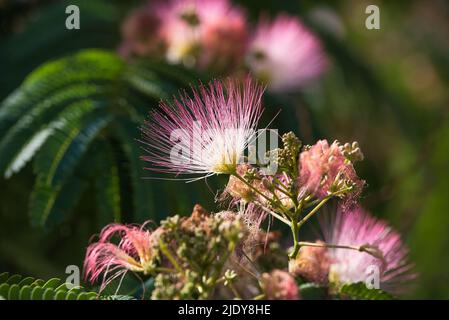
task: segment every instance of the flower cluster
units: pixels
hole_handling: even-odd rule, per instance
[[[177,175],[189,174],[188,182],[216,175],[226,175],[228,181],[218,201],[228,205],[228,210],[212,215],[197,205],[190,217],[174,216],[162,222],[160,227],[151,233],[139,227],[112,225],[104,229],[98,242],[89,246],[86,257],[86,277],[94,282],[103,274],[103,285],[129,271],[155,277],[155,288],[151,296],[156,299],[233,298],[297,299],[305,296],[298,283],[312,283],[326,289],[327,296],[338,296],[345,285],[364,283],[387,292],[396,293],[403,283],[413,278],[407,250],[396,231],[363,211],[358,204],[365,182],[357,176],[354,164],[364,158],[358,142],[342,144],[336,141],[332,143],[322,140],[311,146],[305,145],[291,131],[281,136],[281,147],[267,151],[264,157],[274,160],[274,170],[269,175],[260,161],[250,161],[250,142],[259,135],[255,132],[262,112],[261,99],[264,91],[262,86],[248,78],[243,82],[239,80],[216,81],[193,91],[192,97],[185,93],[170,106],[163,102],[159,111],[152,112],[151,118],[143,127],[143,140],[147,154],[142,159],[150,163],[149,169]],[[262,230],[262,224],[268,217],[287,225],[291,231],[292,245],[290,249],[284,249],[276,234]],[[315,242],[300,241],[302,226],[318,214],[324,238]],[[339,209],[331,215],[319,214],[324,206],[332,201]],[[117,245],[111,243],[112,235],[117,233],[122,237]]]
[[[123,40],[119,50],[125,56],[145,56],[162,57],[172,63],[181,63],[189,67],[196,67],[217,74],[239,74],[243,70],[248,70],[269,86],[270,90],[277,92],[288,91],[299,88],[319,76],[325,69],[327,62],[319,39],[296,17],[281,14],[271,22],[264,16],[251,33],[244,10],[227,0],[170,0],[166,1],[152,1],[132,13],[123,24],[122,31]]]
[[[269,256],[274,254],[270,249],[264,250],[260,249],[264,244],[261,240],[263,233],[258,229],[254,229],[253,222],[243,218],[242,214],[226,211],[212,215],[197,204],[189,217],[172,216],[163,221],[160,226],[152,232],[144,230],[145,224],[141,227],[112,224],[104,228],[98,241],[88,247],[85,260],[85,278],[92,283],[101,280],[102,289],[115,279],[131,271],[144,276],[152,276],[155,280],[155,287],[152,293],[152,299],[204,299],[214,297],[239,295],[237,296],[250,298],[265,291],[268,279],[259,284],[256,277],[246,268],[251,268],[250,259],[256,260],[263,255]],[[285,289],[283,285],[278,285],[279,294],[270,289],[269,294],[294,297],[290,288],[286,293],[282,293]],[[246,281],[246,287],[233,282],[238,274],[239,282]],[[114,244],[112,237],[115,233],[120,239],[118,244]],[[258,268],[254,272],[259,273]]]

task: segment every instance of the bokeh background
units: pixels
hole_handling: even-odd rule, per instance
[[[272,126],[282,131],[294,130],[305,143],[312,143],[319,138],[344,141],[358,140],[367,159],[358,166],[359,174],[369,182],[362,200],[363,206],[375,215],[389,220],[403,235],[420,276],[406,297],[421,299],[445,299],[449,298],[449,161],[449,2],[440,0],[430,1],[303,1],[281,0],[273,1],[235,0],[247,9],[250,19],[255,20],[263,13],[287,12],[300,16],[321,38],[332,63],[330,69],[319,82],[297,94],[280,97],[266,97],[265,106],[269,117],[282,109]],[[120,42],[120,25],[127,13],[143,2],[110,0],[38,1],[0,0],[0,101],[4,99],[19,86],[28,74],[43,63],[88,48],[116,50]],[[36,171],[30,161],[20,172],[7,179],[0,177],[0,270],[43,278],[63,276],[67,265],[81,265],[86,246],[92,234],[97,233],[109,218],[104,216],[96,187],[88,184],[77,201],[61,202],[59,209],[63,216],[54,226],[33,226],[29,218],[29,201],[36,178]],[[195,188],[176,182],[145,181],[149,186],[143,198],[152,203],[147,210],[135,216],[127,198],[132,196],[128,186],[120,185],[122,222],[141,222],[148,219],[157,221],[172,213],[188,214],[194,204],[200,202],[211,211],[219,210],[213,202],[215,186],[221,187],[226,182],[218,178],[206,183],[197,182]],[[70,4],[79,5],[81,13],[81,30],[65,29],[65,7]],[[365,29],[365,9],[371,3],[380,7],[381,30]],[[158,101],[149,101],[142,105],[150,110]],[[136,141],[130,138],[129,145],[135,145]]]

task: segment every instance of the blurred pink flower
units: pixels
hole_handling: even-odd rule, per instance
[[[349,201],[359,196],[364,186],[364,181],[358,177],[351,161],[346,158],[342,150],[342,146],[336,141],[330,145],[326,140],[321,140],[300,154],[299,182],[300,196],[312,195],[319,198],[323,198],[336,191],[341,190],[352,184],[353,188],[349,193],[345,193],[346,199]]]
[[[119,48],[119,53],[126,58],[132,55],[143,56],[156,53],[161,53],[164,45],[163,40],[160,34],[161,19],[154,13],[158,2],[154,3],[153,2],[133,11],[124,21],[121,28],[122,42]]]
[[[103,229],[99,237],[98,242],[91,244],[87,249],[86,256],[84,262],[85,279],[92,283],[96,282],[102,274],[102,289],[113,280],[123,275],[128,271],[148,273],[151,267],[151,263],[153,256],[152,248],[153,244],[152,234],[148,230],[144,230],[144,224],[142,227],[121,225],[122,224],[110,224]],[[111,238],[115,235],[120,236],[120,241],[117,245],[111,242]]]
[[[147,169],[168,173],[196,175],[201,175],[199,179],[216,174],[236,172],[237,166],[241,161],[243,154],[253,136],[262,112],[261,99],[264,89],[249,78],[245,82],[229,80],[223,83],[218,81],[211,82],[208,86],[202,86],[197,90],[193,89],[193,97],[189,97],[186,93],[174,102],[173,107],[165,103],[161,103],[159,111],[153,111],[150,118],[143,127],[144,143],[148,146],[147,155],[141,158],[155,166]],[[192,181],[197,179],[187,179]]]
[[[318,38],[308,29],[301,22],[298,18],[284,14],[280,14],[272,23],[263,18],[257,28],[254,35],[250,41],[247,56],[247,63],[252,73],[268,84],[269,90],[276,92],[283,92],[298,89],[310,81],[322,74],[325,69],[327,62],[322,46]]]
[[[272,300],[295,300],[299,299],[299,292],[298,287],[295,280],[293,276],[288,273],[288,272],[276,269],[268,273],[262,274],[261,281],[262,287],[264,290],[267,299]]]
[[[415,274],[411,273],[412,266],[408,261],[408,250],[401,240],[400,234],[394,230],[385,222],[371,216],[359,207],[347,212],[340,211],[327,222],[324,215],[321,221],[325,241],[329,244],[351,246],[367,246],[372,253],[362,252],[354,250],[329,248],[328,252],[331,262],[329,274],[329,280],[335,284],[365,282],[373,267],[379,270],[380,289],[393,293],[399,293],[404,286],[404,282],[414,278]]]
[[[246,29],[246,18],[243,12],[239,7],[233,6],[229,0],[170,0],[157,7],[157,14],[161,21],[161,35],[167,46],[167,60],[174,62],[182,62],[189,66],[197,65],[202,68],[215,67],[229,67],[243,58],[247,35]]]

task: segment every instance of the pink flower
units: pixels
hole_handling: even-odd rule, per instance
[[[256,76],[268,83],[269,89],[275,92],[281,92],[293,90],[301,87],[313,79],[319,76],[324,70],[326,66],[326,59],[322,47],[318,38],[300,22],[298,18],[281,13],[272,23],[263,18],[257,28],[249,46],[247,57],[247,62],[250,69]]]
[[[331,262],[329,274],[329,281],[338,285],[348,283],[366,282],[367,275],[372,273],[375,267],[379,271],[380,289],[394,293],[399,291],[404,282],[415,277],[410,271],[412,266],[408,262],[408,250],[402,242],[399,233],[394,230],[385,222],[369,215],[360,208],[347,212],[339,211],[330,223],[322,220],[323,233],[326,242],[333,245],[356,246],[364,246],[369,248],[370,253],[347,249],[328,249]]]
[[[127,57],[134,54],[140,56],[145,56],[152,53],[161,53],[164,44],[159,31],[161,22],[160,18],[154,13],[156,5],[152,3],[144,6],[132,12],[125,20],[121,28],[122,38],[122,42],[119,48],[119,51],[122,56]]]
[[[161,26],[161,34],[167,45],[167,57],[170,62],[182,62],[190,66],[197,65],[203,68],[218,65],[222,67],[234,63],[243,57],[247,34],[246,29],[246,17],[241,9],[232,5],[229,0],[170,0],[157,8],[157,14],[163,22]]]
[[[216,174],[224,173],[229,174],[235,172],[237,164],[241,162],[243,154],[253,136],[262,112],[261,99],[264,89],[248,78],[244,83],[228,80],[223,83],[215,81],[206,86],[202,86],[197,90],[193,90],[192,98],[185,94],[175,100],[173,107],[161,102],[160,111],[152,111],[151,118],[143,127],[144,142],[147,146],[148,155],[141,158],[156,167],[147,169],[163,172],[179,174],[202,175],[199,179]]]
[[[121,225],[122,224],[110,224],[103,229],[99,237],[98,242],[91,244],[87,249],[84,265],[85,274],[85,278],[92,283],[96,282],[102,274],[102,289],[114,279],[123,275],[128,271],[139,272],[146,274],[150,273],[153,255],[153,241],[152,234],[148,231],[143,229],[144,225],[142,227]],[[117,245],[111,242],[111,238],[115,235],[120,236],[120,241]]]
[[[295,280],[292,275],[287,272],[280,270],[276,269],[269,273],[264,273],[261,278],[261,283],[265,293],[267,299],[272,300],[295,300],[299,299],[299,291]]]
[[[336,141],[329,146],[327,140],[320,140],[314,145],[300,154],[300,169],[299,182],[300,196],[303,197],[309,195],[315,196],[322,199],[330,194],[352,186],[351,192],[343,192],[342,195],[345,195],[347,200],[351,200],[359,196],[364,186],[364,181],[358,178],[352,163],[344,154],[342,146]],[[357,146],[356,150],[361,153]]]

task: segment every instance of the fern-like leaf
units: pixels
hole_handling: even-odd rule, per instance
[[[20,87],[13,92],[0,106],[0,170],[6,178],[21,170],[28,161],[34,159],[34,168],[37,176],[29,207],[32,222],[37,225],[46,226],[59,223],[65,218],[88,186],[88,181],[95,181],[98,205],[102,223],[121,220],[121,210],[133,210],[134,220],[139,221],[154,218],[155,204],[151,182],[142,180],[144,173],[140,159],[140,150],[135,141],[139,133],[138,129],[150,110],[160,99],[169,97],[182,87],[186,87],[195,77],[181,67],[164,65],[160,63],[142,62],[127,63],[114,53],[100,50],[84,50],[76,54],[44,64],[28,76]],[[100,156],[103,142],[114,147],[113,153],[107,150]],[[190,188],[186,188],[186,192],[178,194],[187,204]],[[88,174],[85,169],[86,164],[99,170]],[[121,197],[130,185],[134,194]]]
[[[98,293],[89,291],[85,291],[83,287],[75,287],[71,284],[62,282],[60,279],[54,278],[47,281],[30,277],[23,277],[19,275],[14,275],[10,276],[9,273],[0,273],[0,296],[7,300],[89,300],[98,299],[99,297]]]
[[[340,294],[344,297],[348,297],[352,299],[367,300],[391,300],[395,298],[392,295],[386,292],[379,289],[372,288],[372,289],[367,288],[366,284],[362,282],[357,282],[359,283],[347,284],[343,285],[340,289]]]

